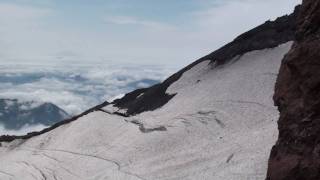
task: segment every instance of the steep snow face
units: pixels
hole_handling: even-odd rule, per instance
[[[26,140],[16,140],[10,143],[2,143],[0,150],[0,179],[21,179],[28,180],[39,179],[98,180],[102,179],[145,180],[167,179],[174,180],[180,179],[187,180],[199,179],[204,180],[253,180],[265,178],[269,152],[277,137],[276,121],[278,113],[272,102],[273,88],[281,61],[293,43],[289,42],[276,48],[250,52],[222,66],[216,67],[208,61],[202,62],[183,74],[181,78],[168,88],[167,94],[177,94],[162,108],[126,118],[121,116],[109,114],[117,109],[109,106],[100,111],[92,112],[71,123],[60,127],[42,135]]]

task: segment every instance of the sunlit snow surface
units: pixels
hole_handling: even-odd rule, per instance
[[[154,180],[158,179],[175,180],[261,180],[265,178],[269,152],[277,137],[276,121],[278,117],[277,109],[273,107],[272,96],[277,73],[283,56],[289,50],[292,43],[287,43],[276,48],[251,52],[226,65],[214,68],[208,61],[202,62],[185,73],[179,80],[169,87],[167,93],[177,93],[177,95],[161,108],[152,112],[146,112],[137,116],[126,118],[99,111],[91,113],[70,124],[65,125],[50,132],[26,141],[18,140],[8,144],[4,143],[0,149],[0,180],[18,179],[31,180],[37,179],[100,180]],[[143,124],[144,128],[149,129],[160,127],[165,127],[167,131],[151,131],[144,133],[139,129],[138,124]]]

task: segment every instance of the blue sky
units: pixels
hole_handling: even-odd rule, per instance
[[[230,41],[238,35],[268,20],[286,14],[291,13],[293,9],[302,0],[174,0],[40,0],[0,0],[0,58],[0,62],[5,63],[27,62],[52,63],[61,63],[76,62],[91,63],[97,61],[109,63],[169,64],[181,67],[210,52]]]

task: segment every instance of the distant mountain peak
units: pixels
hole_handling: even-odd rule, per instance
[[[16,99],[0,99],[0,124],[4,126],[4,128],[14,130],[20,129],[25,126],[39,125],[50,126],[69,117],[68,113],[63,110],[57,106],[51,103],[44,103],[33,101],[20,101]]]

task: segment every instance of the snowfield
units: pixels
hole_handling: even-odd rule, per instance
[[[0,180],[7,180],[133,180],[261,180],[265,178],[269,153],[277,138],[277,127],[278,111],[273,105],[272,97],[277,74],[283,57],[290,49],[292,41],[274,48],[251,52],[235,58],[230,63],[217,67],[208,60],[200,63],[184,73],[182,77],[168,88],[167,94],[178,94],[161,108],[134,116],[128,118],[107,113],[117,110],[111,105],[82,117],[75,121],[42,135],[26,140],[16,140],[10,143],[2,143],[0,150]]]

